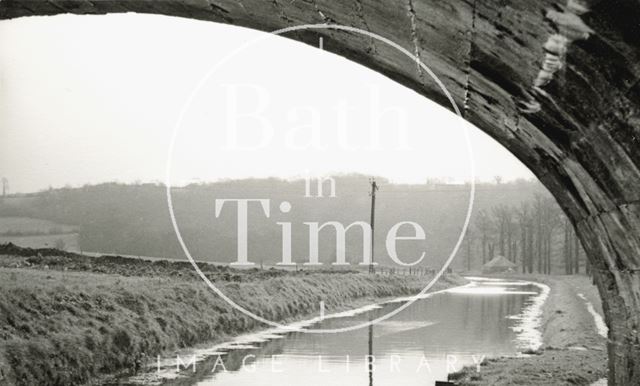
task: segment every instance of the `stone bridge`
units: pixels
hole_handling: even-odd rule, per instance
[[[98,14],[132,12],[168,15],[231,24],[266,31],[303,24],[340,24],[368,30],[394,41],[412,52],[431,67],[450,91],[466,119],[501,143],[530,168],[555,197],[573,223],[595,270],[609,329],[609,383],[617,385],[640,385],[640,169],[640,0],[259,0],[65,1],[61,0],[19,1],[0,1],[0,19],[68,13],[79,14]],[[324,37],[324,48],[377,71],[449,108],[450,104],[439,89],[419,67],[391,47],[363,35],[326,29],[291,33],[287,37],[317,45],[319,35]]]

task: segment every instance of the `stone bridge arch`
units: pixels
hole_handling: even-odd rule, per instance
[[[436,72],[463,110],[464,118],[493,137],[529,167],[555,197],[574,225],[594,269],[609,328],[609,383],[617,385],[640,385],[640,175],[640,1],[636,0],[295,0],[204,0],[123,1],[55,0],[21,1],[5,0],[0,3],[0,19],[68,13],[79,14],[100,14],[130,12],[158,14],[213,21],[269,31],[300,24],[336,23],[365,29],[390,39],[416,54]],[[435,84],[427,81],[417,66],[399,58],[396,52],[361,35],[325,30],[294,33],[287,36],[316,46],[319,35],[324,37],[324,48],[378,71],[446,107],[450,106]]]

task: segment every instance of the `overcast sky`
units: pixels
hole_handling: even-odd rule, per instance
[[[532,177],[531,173],[516,159],[488,136],[426,99],[372,71],[327,52],[279,37],[267,37],[259,32],[207,22],[147,15],[65,16],[35,17],[0,22],[0,175],[8,178],[13,192],[29,192],[46,188],[109,181],[164,181],[172,135],[176,132],[171,165],[172,183],[233,178],[276,176],[286,178],[314,174],[357,172],[384,176],[398,182],[422,182],[429,178],[448,178],[455,182],[470,180],[470,157],[464,134],[468,129],[477,179],[490,180],[498,174],[507,180]]]

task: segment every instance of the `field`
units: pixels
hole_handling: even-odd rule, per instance
[[[25,217],[0,217],[0,234],[8,234],[12,233],[19,234],[56,234],[75,233],[77,228],[69,225],[61,224],[42,219],[37,219]]]
[[[56,247],[60,249],[71,250],[79,250],[79,235],[75,227],[46,220],[23,217],[0,217],[0,244],[5,244],[10,242],[19,246],[30,248],[51,248]]]
[[[94,258],[52,250],[31,250],[8,246],[0,247],[0,383],[27,385],[67,385],[82,384],[99,375],[122,371],[133,371],[143,358],[153,358],[157,354],[207,341],[219,341],[234,335],[264,326],[236,310],[206,287],[188,263],[161,261],[154,262],[110,256]],[[329,313],[359,302],[415,293],[429,280],[429,276],[383,276],[349,272],[250,270],[234,270],[227,267],[203,265],[202,270],[227,295],[244,307],[265,318],[276,321],[287,321],[318,313],[321,299]],[[438,281],[439,288],[458,284],[462,281],[454,276]]]

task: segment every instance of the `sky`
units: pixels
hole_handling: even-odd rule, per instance
[[[436,178],[454,182],[477,180],[532,178],[530,171],[493,139],[445,109],[373,71],[328,52],[284,38],[252,30],[213,23],[160,16],[124,14],[120,15],[34,17],[0,21],[0,176],[8,178],[11,192],[33,192],[51,187],[74,186],[104,182],[166,181],[173,185],[233,178],[264,177],[292,178],[340,173],[358,173],[381,176],[400,183],[419,183]]]

